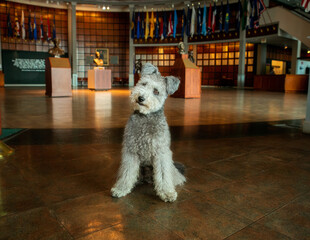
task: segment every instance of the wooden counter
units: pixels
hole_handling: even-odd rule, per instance
[[[308,76],[306,75],[297,75],[288,74],[284,75],[258,75],[254,76],[254,89],[257,90],[273,91],[286,92],[307,92],[308,86]]]

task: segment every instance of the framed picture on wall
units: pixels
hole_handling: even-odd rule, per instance
[[[100,54],[100,59],[104,60],[103,61],[103,65],[105,66],[108,66],[109,64],[109,49],[105,48],[99,48],[101,49],[96,49],[96,52],[97,50]]]

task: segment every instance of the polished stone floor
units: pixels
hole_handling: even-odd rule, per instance
[[[3,128],[26,128],[21,134],[5,140],[6,144],[15,149],[15,155],[0,161],[0,239],[105,239],[139,240],[156,239],[184,239],[188,240],[209,239],[310,239],[310,136],[300,132],[306,109],[306,94],[290,94],[244,90],[203,88],[201,99],[185,99],[168,98],[165,109],[171,132],[174,160],[185,164],[187,183],[177,189],[179,196],[175,203],[163,203],[155,194],[151,185],[137,186],[130,195],[120,199],[111,198],[109,190],[114,182],[119,163],[123,129],[131,111],[128,103],[129,89],[116,89],[106,92],[95,92],[84,89],[74,90],[72,98],[45,98],[43,89],[30,89],[0,88],[0,109]]]

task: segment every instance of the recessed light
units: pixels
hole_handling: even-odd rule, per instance
[[[101,8],[104,10],[107,8],[104,6]]]
[[[111,9],[109,8],[111,7],[107,6],[107,10]]]

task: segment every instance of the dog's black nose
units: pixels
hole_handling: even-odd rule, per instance
[[[140,96],[139,95],[138,100],[140,102],[142,102],[146,99],[144,97]]]

